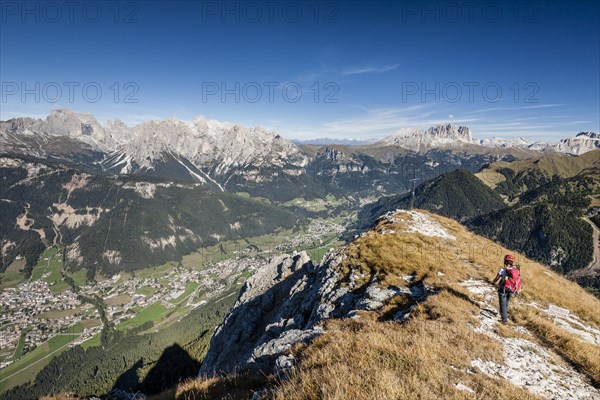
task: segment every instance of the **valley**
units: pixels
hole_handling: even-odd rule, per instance
[[[315,219],[298,232],[282,230],[276,234],[247,238],[240,241],[225,241],[182,257],[181,261],[108,276],[97,275],[91,283],[86,278],[85,269],[74,273],[64,270],[63,249],[52,247],[46,250],[28,279],[10,272],[16,268],[12,264],[3,276],[0,293],[0,390],[4,391],[31,381],[58,354],[77,345],[84,349],[102,346],[103,337],[113,331],[120,331],[124,335],[163,330],[179,321],[191,312],[211,302],[233,296],[241,286],[269,257],[302,249],[319,258],[324,252],[341,244],[339,237],[343,229],[342,218]],[[304,202],[300,198],[296,203]]]

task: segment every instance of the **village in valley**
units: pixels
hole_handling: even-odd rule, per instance
[[[238,289],[248,277],[270,257],[304,246],[315,259],[320,257],[343,230],[342,225],[329,221],[313,221],[305,232],[290,236],[258,240],[256,244],[242,243],[223,243],[211,249],[205,249],[186,257],[182,261],[130,272],[122,272],[109,277],[97,276],[91,283],[86,280],[85,270],[67,273],[63,269],[63,255],[60,248],[51,247],[41,256],[29,279],[24,279],[18,271],[8,269],[4,275],[0,293],[0,370],[14,363],[24,363],[24,369],[29,364],[23,361],[29,358],[34,362],[66,348],[78,345],[86,348],[100,344],[101,331],[107,326],[122,331],[154,329],[186,315],[189,311],[206,303]]]

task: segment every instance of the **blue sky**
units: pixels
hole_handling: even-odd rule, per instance
[[[2,84],[1,119],[24,115],[43,116],[58,106],[93,114],[101,121],[118,118],[132,124],[148,119],[175,117],[189,120],[198,115],[253,126],[258,125],[273,129],[290,138],[376,138],[408,126],[425,128],[438,123],[451,122],[471,127],[476,137],[522,136],[532,140],[557,140],[585,130],[600,131],[600,4],[592,1],[507,2],[385,1],[355,2],[304,1],[286,2],[199,1],[79,2],[74,7],[68,2],[17,2],[1,0],[0,15],[0,80]]]

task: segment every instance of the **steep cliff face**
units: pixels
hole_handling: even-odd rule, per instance
[[[345,283],[342,278],[341,263],[345,256],[344,251],[331,251],[325,256],[320,264],[316,265],[305,252],[276,257],[246,282],[233,309],[217,329],[212,339],[209,351],[205,358],[200,371],[200,377],[249,369],[266,372],[285,370],[294,364],[293,356],[287,354],[292,346],[298,343],[305,343],[325,332],[319,324],[325,319],[356,318],[358,310],[372,311],[381,309],[386,301],[394,296],[402,294],[416,298],[422,298],[425,292],[419,287],[412,289],[383,287],[374,280],[358,290],[357,281],[365,278],[365,274],[352,275],[351,281]]]

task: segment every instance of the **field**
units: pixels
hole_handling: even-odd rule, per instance
[[[10,387],[25,383],[33,379],[50,360],[50,355],[54,356],[67,348],[68,343],[77,337],[79,333],[75,332],[54,337],[20,359],[7,367],[1,370],[0,379],[0,391]]]
[[[153,321],[153,322],[158,320],[171,310],[163,306],[160,302],[156,302],[142,310],[135,317],[121,323],[117,325],[117,329],[124,331],[140,326],[149,321]]]
[[[89,329],[89,328],[98,326],[102,325],[102,322],[98,319],[89,319],[81,322],[82,327],[85,328]]]
[[[296,198],[283,203],[283,206],[291,207],[292,206],[303,208],[310,211],[317,212],[329,210],[338,206],[342,205],[348,201],[344,199],[337,199],[332,195],[327,195],[325,199],[321,199],[307,200],[303,198]]]
[[[24,279],[20,271],[24,268],[25,264],[25,259],[20,259],[14,261],[6,270],[2,275],[2,280],[0,283],[0,289],[11,287],[15,287],[24,281]]]
[[[97,334],[90,339],[86,341],[81,344],[81,347],[86,350],[92,347],[100,346],[101,342],[100,334]]]
[[[40,318],[57,319],[61,319],[66,317],[73,316],[77,311],[78,313],[78,309],[69,309],[67,310],[59,310],[49,311],[43,314],[40,314]]]
[[[157,292],[157,289],[152,287],[140,287],[136,288],[136,294],[138,294],[143,295],[147,297],[152,295]]]
[[[70,274],[71,279],[72,278],[76,285],[80,286],[84,286],[85,285],[87,281],[86,276],[86,271],[85,269],[81,269],[74,273]]]
[[[332,242],[325,246],[318,247],[314,248],[306,249],[305,250],[310,257],[314,262],[320,262],[325,254],[332,248],[336,248],[342,245],[344,243],[340,242],[335,241],[337,242]]]
[[[209,263],[223,261],[239,255],[245,249],[247,255],[255,255],[260,251],[270,251],[277,245],[289,239],[292,234],[292,230],[282,230],[276,234],[259,236],[242,240],[228,241],[223,241],[218,245],[202,248],[197,251],[183,257],[181,263],[186,268],[190,268],[200,270]]]
[[[164,275],[173,267],[173,263],[167,263],[160,266],[156,267],[149,268],[137,271],[136,272],[135,276],[140,279],[145,279],[149,278],[160,277]]]
[[[15,360],[19,359],[23,354],[25,337],[26,335],[30,330],[28,329],[24,329],[21,333],[20,337],[19,342],[14,352],[10,358],[10,359]]]
[[[123,295],[113,296],[104,299],[105,304],[109,306],[116,305],[123,305],[129,303],[132,297],[128,294],[121,294]]]
[[[198,283],[194,282],[188,282],[185,292],[175,299],[170,300],[171,303],[176,304],[182,303],[185,300],[191,295],[193,291],[194,291],[200,286]]]
[[[62,264],[62,256],[57,248],[53,247],[49,247],[42,255],[37,265],[33,269],[30,280],[33,281],[43,278],[48,284],[52,293],[59,293],[69,288],[69,285],[63,281],[61,274]]]

